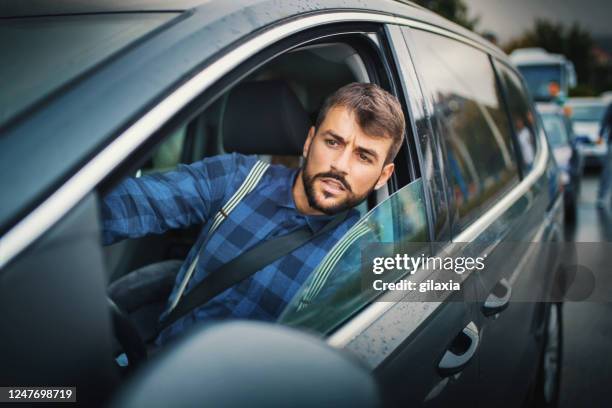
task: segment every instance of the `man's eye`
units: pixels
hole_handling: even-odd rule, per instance
[[[360,160],[364,161],[369,162],[370,160],[368,156],[362,153],[360,153],[359,156]]]
[[[337,141],[336,141],[332,139],[327,139],[326,142],[329,146],[336,146],[338,144]]]

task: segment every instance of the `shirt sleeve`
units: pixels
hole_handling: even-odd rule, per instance
[[[147,175],[137,178],[130,177],[123,181],[111,192],[103,198],[101,207],[102,225],[102,241],[105,246],[126,238],[135,238],[150,234],[160,234],[170,229],[178,229],[204,223],[220,209],[228,193],[233,193],[233,185],[240,176],[245,177],[256,158],[233,153],[205,159],[189,165],[179,164],[176,170],[167,172]]]

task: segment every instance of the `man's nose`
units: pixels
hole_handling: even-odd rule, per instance
[[[344,149],[335,156],[331,166],[337,171],[346,174],[348,174],[350,163],[350,158],[351,154],[350,149]]]

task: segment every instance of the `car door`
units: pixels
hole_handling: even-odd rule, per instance
[[[480,383],[482,391],[479,395],[479,406],[518,406],[526,400],[535,382],[539,367],[545,320],[550,291],[558,256],[555,246],[548,243],[562,240],[561,203],[555,182],[556,174],[544,133],[535,120],[527,124],[532,135],[536,154],[531,164],[526,160],[520,140],[516,141],[518,157],[522,168],[523,178],[521,184],[524,188],[523,193],[501,216],[506,219],[503,242],[489,252],[490,268],[481,272],[481,297],[483,342],[481,348]],[[495,66],[500,77],[515,137],[519,136],[520,117],[536,118],[521,79],[512,69],[497,60]],[[500,298],[508,303],[501,310],[491,310],[488,305],[499,303]]]
[[[7,264],[3,264],[0,270],[0,307],[3,312],[0,321],[0,383],[13,386],[66,386],[77,387],[74,391],[79,402],[86,405],[102,404],[119,383],[119,373],[113,359],[112,348],[112,330],[109,307],[106,301],[106,276],[102,253],[99,243],[99,229],[97,200],[94,194],[89,194],[59,222]],[[4,240],[3,255],[13,248],[15,234],[12,242]],[[31,216],[23,221],[28,222]]]

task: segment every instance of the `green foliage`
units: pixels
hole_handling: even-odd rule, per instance
[[[598,93],[590,86],[585,84],[579,84],[579,85],[572,89],[570,89],[570,97],[586,97],[597,96]]]
[[[474,30],[479,21],[479,17],[469,17],[468,13],[468,9],[465,3],[461,0],[414,0],[414,3],[418,4],[450,20],[471,30]]]

